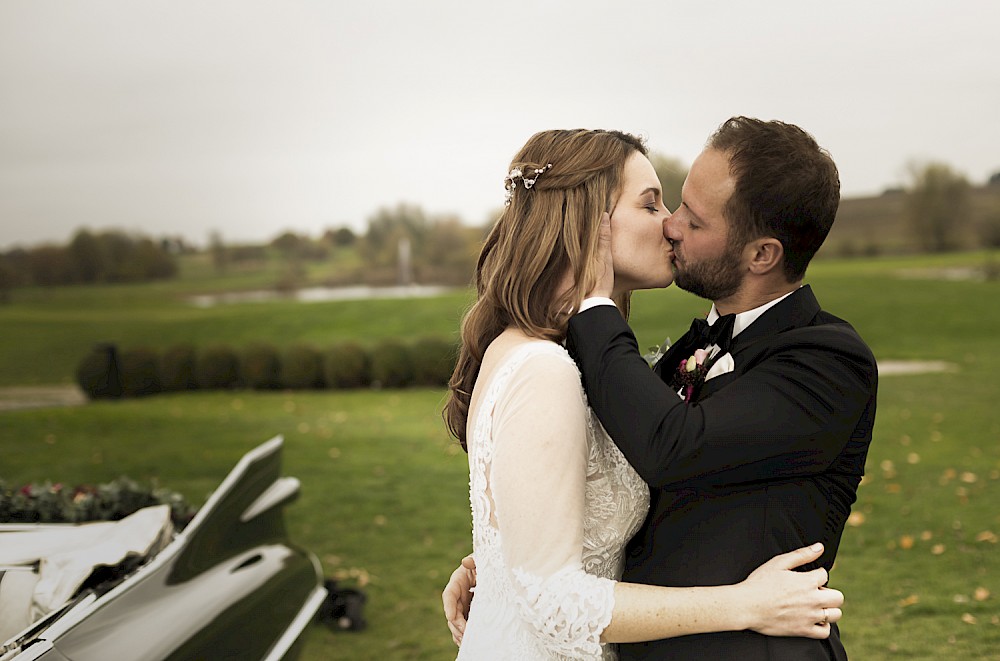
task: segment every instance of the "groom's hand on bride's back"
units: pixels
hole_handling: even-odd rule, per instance
[[[614,268],[611,247],[611,226],[610,215],[605,212],[601,218],[599,229],[598,247],[595,256],[595,269],[598,279],[593,289],[587,294],[586,298],[601,297],[612,298],[614,287]]]
[[[463,558],[460,566],[453,572],[447,585],[442,594],[442,598],[444,613],[455,644],[460,645],[463,637],[473,596],[472,589],[476,584],[476,567],[474,558],[471,554]]]

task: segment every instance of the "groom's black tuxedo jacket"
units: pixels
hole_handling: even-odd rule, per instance
[[[626,458],[651,487],[650,512],[643,526],[627,547],[624,581],[668,586],[704,586],[737,583],[770,557],[821,540],[826,548],[818,564],[830,571],[863,470],[875,415],[877,372],[873,354],[849,324],[823,311],[809,287],[802,287],[766,312],[734,338],[731,352],[736,366],[732,372],[708,380],[688,405],[666,384],[680,363],[701,346],[688,334],[675,343],[652,371],[641,357],[634,336],[616,308],[602,305],[572,317],[566,345],[580,366],[589,403]],[[749,631],[697,635],[621,646],[621,659],[703,659],[776,660],[847,659],[835,626],[828,640],[768,637]]]

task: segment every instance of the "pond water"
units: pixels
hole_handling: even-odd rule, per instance
[[[451,291],[451,287],[431,285],[417,285],[382,287],[358,285],[342,287],[309,287],[287,292],[281,292],[273,290],[264,290],[192,296],[188,300],[197,307],[205,308],[220,305],[237,303],[278,301],[319,302],[384,298],[411,298],[435,296]]]

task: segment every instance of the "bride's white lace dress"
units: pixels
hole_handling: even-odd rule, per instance
[[[510,659],[617,659],[614,645],[601,645],[600,636],[612,618],[614,581],[621,577],[625,542],[638,530],[648,510],[649,490],[607,435],[587,405],[576,366],[563,347],[551,342],[537,340],[516,343],[496,362],[488,374],[481,373],[472,402],[468,440],[474,551],[477,565],[477,586],[459,655],[461,660]]]

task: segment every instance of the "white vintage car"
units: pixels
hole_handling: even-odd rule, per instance
[[[290,544],[283,520],[283,507],[299,493],[298,479],[280,476],[281,437],[277,437],[246,453],[183,531],[174,532],[167,505],[146,508],[120,521],[83,524],[3,524],[0,532],[0,661],[130,661],[246,659],[292,659],[298,656],[302,634],[328,595],[316,556]]]

